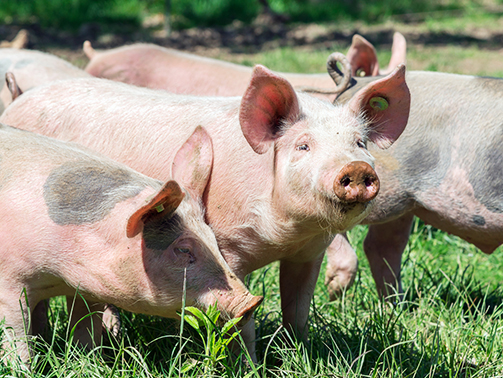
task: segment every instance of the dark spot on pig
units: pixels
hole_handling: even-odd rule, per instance
[[[17,61],[14,67],[16,69],[21,69],[29,65],[34,63],[33,59],[27,58],[29,59],[24,59]]]
[[[181,217],[176,214],[170,216],[166,216],[159,215],[146,221],[143,231],[143,239],[147,248],[155,250],[162,251],[166,249],[183,233],[184,227]]]
[[[479,226],[484,226],[486,222],[484,217],[483,217],[479,215],[474,215],[472,219],[473,223],[474,223]]]
[[[474,159],[470,168],[469,179],[474,191],[476,199],[486,207],[490,211],[494,213],[503,213],[503,151],[501,147],[503,142],[502,138],[492,138],[492,145],[481,148],[476,153],[477,159]]]
[[[401,163],[399,169],[403,171],[400,175],[407,179],[407,190],[416,193],[423,190],[440,185],[441,181],[447,171],[447,167],[442,166],[442,162],[447,160],[442,160],[440,147],[437,142],[431,140],[427,141],[422,140],[406,148],[403,152],[404,159]]]
[[[146,184],[134,178],[132,174],[126,170],[92,161],[67,162],[54,169],[48,177],[44,185],[44,198],[50,218],[58,225],[77,225],[96,222],[103,219],[114,207],[118,203],[136,195],[144,189]]]

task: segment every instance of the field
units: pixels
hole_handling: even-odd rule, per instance
[[[356,283],[339,299],[331,302],[323,282],[324,265],[311,306],[309,344],[305,345],[292,339],[282,327],[277,263],[253,273],[246,281],[251,291],[266,298],[255,316],[259,364],[249,367],[239,361],[247,358],[230,359],[220,329],[195,329],[188,323],[123,313],[123,334],[121,340],[106,340],[104,346],[90,351],[83,351],[71,345],[72,330],[67,328],[67,316],[63,299],[52,300],[50,314],[51,334],[47,340],[38,342],[31,372],[23,372],[16,362],[4,358],[5,366],[0,367],[1,376],[59,377],[310,377],[503,377],[503,247],[487,256],[470,244],[416,220],[403,259],[402,269],[405,297],[387,301],[379,300],[362,246],[367,228],[359,225],[349,233],[351,243],[356,248],[360,263]],[[440,20],[433,18],[414,24],[395,21],[370,25],[352,22],[313,24],[245,26],[237,23],[230,27],[215,29],[206,28],[177,31],[167,38],[153,31],[148,34],[103,34],[92,41],[97,49],[140,40],[145,40],[247,65],[261,63],[277,71],[323,72],[328,54],[333,51],[346,52],[352,35],[357,31],[376,45],[380,62],[384,67],[389,59],[391,38],[393,30],[401,31],[408,40],[408,69],[438,71],[503,77],[503,37],[501,30],[503,18],[486,14],[469,18],[445,17]],[[80,48],[84,38],[72,37],[65,40],[64,34],[29,31],[32,35],[29,47],[51,52],[83,68],[87,61]],[[13,29],[0,36],[6,39],[15,33]]]

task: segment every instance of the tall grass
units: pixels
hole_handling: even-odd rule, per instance
[[[50,321],[53,332],[48,341],[38,341],[32,371],[26,376],[147,377],[310,377],[503,377],[503,249],[490,256],[483,255],[468,243],[425,225],[418,219],[403,259],[403,283],[406,290],[404,298],[393,305],[378,298],[367,262],[361,249],[366,227],[359,226],[350,232],[350,239],[360,257],[360,268],[355,284],[338,300],[330,303],[322,277],[317,284],[310,315],[310,343],[306,345],[294,339],[282,328],[278,285],[279,267],[274,264],[253,273],[247,282],[253,294],[266,295],[266,300],[256,313],[258,364],[253,369],[240,362],[247,357],[215,359],[208,354],[206,329],[192,329],[186,322],[183,331],[177,321],[123,312],[123,337],[119,340],[105,340],[104,346],[85,352],[70,343],[64,307],[61,300],[53,301]],[[0,374],[22,374],[15,361],[3,359],[7,366],[0,368]],[[223,337],[216,327],[215,337]]]

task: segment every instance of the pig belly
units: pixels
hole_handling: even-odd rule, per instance
[[[444,180],[439,187],[431,188],[417,196],[419,206],[414,210],[414,214],[427,223],[435,227],[459,237],[473,244],[484,252],[490,254],[503,243],[503,212],[499,212],[497,208],[490,210],[476,198],[474,190],[468,181],[464,179],[464,173],[459,171],[455,176]]]

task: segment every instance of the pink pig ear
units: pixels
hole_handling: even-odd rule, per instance
[[[185,195],[176,181],[170,180],[164,184],[162,188],[150,199],[149,198],[148,203],[141,207],[132,215],[130,217],[128,221],[126,230],[128,238],[132,238],[141,232],[145,223],[155,214],[160,213],[172,214],[177,208],[183,199]]]
[[[201,198],[207,185],[211,173],[213,162],[213,152],[212,141],[209,135],[203,127],[198,126],[192,134],[177,152],[173,161],[172,170],[172,178],[176,180],[185,188],[189,190],[198,197]]]
[[[368,121],[367,125],[370,129],[369,138],[381,148],[387,148],[401,135],[407,123],[410,109],[410,93],[405,80],[405,67],[402,63],[390,75],[369,84],[357,92],[352,98],[349,103],[349,107],[353,110],[355,114],[363,114]]]
[[[242,99],[240,109],[239,118],[242,131],[246,139],[255,152],[262,154],[267,151],[276,137],[276,134],[283,121],[295,121],[298,117],[300,112],[296,93],[290,83],[285,79],[273,73],[264,66],[258,65],[254,67],[250,83]]]
[[[352,39],[352,43],[346,56],[352,67],[352,76],[358,76],[361,72],[365,76],[375,76],[379,75],[379,66],[375,49],[373,45],[360,35],[355,34]]]
[[[391,72],[400,64],[406,64],[406,40],[404,36],[399,32],[395,32],[393,38],[391,57],[388,67],[386,70],[380,72],[380,74],[385,75]]]

